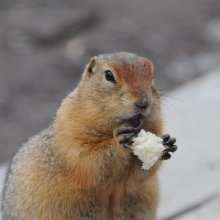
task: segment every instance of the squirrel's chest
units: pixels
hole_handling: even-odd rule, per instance
[[[147,204],[147,200],[144,199],[144,193],[140,192],[131,194],[127,194],[122,191],[122,186],[111,193],[107,191],[101,195],[97,197],[87,198],[86,202],[82,200],[77,202],[79,202],[78,205],[79,210],[77,211],[75,207],[74,213],[80,213],[79,219],[95,219],[118,220],[137,219],[142,220],[140,219],[145,219],[147,214],[146,210],[148,210]]]
[[[113,181],[105,186],[101,185],[95,187],[87,188],[76,187],[68,189],[68,186],[65,186],[60,193],[58,197],[53,197],[53,203],[55,203],[52,207],[54,216],[60,215],[60,219],[92,219],[109,220],[136,219],[140,220],[145,218],[149,209],[149,200],[148,202],[149,195],[147,191],[148,188],[147,183],[149,181],[142,181],[135,176],[130,176],[124,175],[121,180],[117,183]],[[56,207],[62,207],[62,211],[61,209]]]

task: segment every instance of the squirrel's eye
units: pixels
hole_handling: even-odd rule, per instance
[[[108,70],[105,72],[105,77],[107,81],[109,81],[113,83],[116,83],[116,81],[112,72]]]

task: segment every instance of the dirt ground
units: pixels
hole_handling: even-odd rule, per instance
[[[155,64],[155,79],[162,91],[168,91],[204,73],[220,63],[220,0],[138,0],[134,1],[130,0],[113,1],[96,0],[92,1],[86,0],[64,0],[60,1],[56,0],[0,0],[0,162],[10,159],[24,142],[31,136],[50,124],[62,100],[68,92],[74,89],[80,79],[81,74],[87,62],[95,55],[120,51],[132,52],[150,59]]]

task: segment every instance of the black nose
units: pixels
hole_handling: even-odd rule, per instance
[[[135,102],[135,106],[139,107],[137,108],[146,109],[148,106],[148,100],[144,101],[146,100],[143,101]]]

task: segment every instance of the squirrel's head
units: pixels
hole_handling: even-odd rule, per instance
[[[110,125],[115,126],[119,124],[127,123],[136,128],[140,127],[143,122],[153,116],[152,112],[155,113],[152,109],[154,105],[159,103],[159,94],[152,78],[153,76],[153,66],[151,62],[145,58],[129,53],[121,52],[119,53],[102,55],[92,58],[90,62],[87,66],[83,74],[81,83],[79,84],[78,95],[81,105],[82,113],[90,116],[97,127],[102,126],[104,121],[107,127]]]

